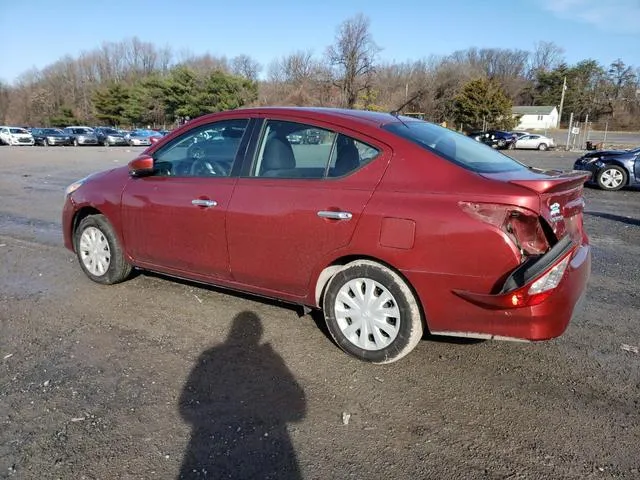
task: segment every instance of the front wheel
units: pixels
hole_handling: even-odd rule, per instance
[[[604,190],[615,191],[619,190],[626,185],[627,179],[627,172],[622,167],[615,165],[608,165],[598,172],[596,179],[600,188]]]
[[[78,140],[76,139],[74,139],[73,142],[73,146],[75,147],[79,146]]]
[[[423,319],[417,300],[410,287],[397,273],[375,262],[367,260],[359,260],[349,264],[329,281],[323,301],[324,315],[328,329],[338,346],[349,354],[361,360],[379,364],[392,363],[402,358],[415,348],[423,334]]]
[[[103,146],[105,147],[109,147],[110,145],[108,139],[105,139],[103,142]]]
[[[123,281],[131,274],[132,266],[126,261],[123,250],[118,241],[111,225],[103,215],[92,215],[84,218],[77,227],[74,236],[75,250],[81,266],[86,275],[95,282],[103,284],[115,284]]]
[[[540,143],[537,150],[544,151],[548,150],[548,146],[544,143]]]

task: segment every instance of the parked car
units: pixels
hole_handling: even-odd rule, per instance
[[[93,130],[98,140],[98,143],[102,145],[107,147],[111,146],[124,145],[129,145],[124,135],[117,131],[116,129],[107,127],[97,127]]]
[[[303,135],[299,133],[294,133],[296,134],[290,134],[287,138],[290,144],[299,144],[303,143]]]
[[[125,137],[127,141],[130,146],[148,146],[152,144],[151,137],[161,138],[162,136],[156,132],[152,130],[135,130],[126,135]]]
[[[590,173],[589,183],[596,183],[601,189],[615,191],[627,186],[631,186],[640,185],[640,146],[634,149],[622,150],[594,151],[590,152],[577,159],[574,165],[574,169],[586,171]]]
[[[431,334],[484,338],[543,340],[563,334],[590,277],[590,249],[582,221],[584,173],[535,170],[447,128],[411,118],[370,111],[303,108],[254,108],[210,114],[189,122],[140,154],[127,165],[81,179],[67,188],[62,220],[65,247],[75,252],[85,274],[96,283],[113,284],[126,280],[134,267],[230,288],[322,310],[330,334],[344,351],[362,360],[378,363],[394,362],[413,350],[427,329]],[[288,138],[312,128],[322,132],[324,143],[293,149]],[[206,150],[193,150],[202,131],[223,132]]]
[[[31,132],[33,136],[35,145],[49,146],[62,145],[72,145],[72,137],[66,134],[62,130],[55,128],[34,128]]]
[[[555,144],[553,139],[542,135],[534,134],[528,134],[530,135],[525,135],[518,138],[515,143],[515,149],[535,149],[543,151],[550,149],[555,148]]]
[[[469,136],[480,142],[497,149],[504,149],[511,148],[517,137],[511,132],[499,130],[488,130],[486,131],[476,131],[468,133]]]
[[[95,145],[99,145],[98,139],[94,132],[92,128],[88,127],[80,126],[74,126],[70,127],[66,127],[63,132],[71,137],[73,146]]]
[[[34,145],[34,139],[31,133],[29,133],[26,129],[18,127],[0,126],[0,144],[12,145],[17,146]]]
[[[321,133],[320,131],[311,129],[306,132],[306,134],[304,138],[304,143],[309,144],[319,144],[321,140]]]

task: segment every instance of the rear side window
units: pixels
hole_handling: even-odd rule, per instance
[[[494,173],[510,171],[527,170],[526,166],[484,144],[480,143],[469,137],[465,136],[443,127],[422,121],[409,120],[402,122],[396,122],[385,125],[382,128],[414,143],[425,149],[466,169],[480,173]]]
[[[273,120],[267,120],[251,174],[255,177],[280,178],[320,179],[343,177],[352,173],[378,156],[379,150],[364,143],[342,134],[302,123]]]

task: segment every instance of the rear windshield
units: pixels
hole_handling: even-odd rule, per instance
[[[527,170],[526,166],[499,152],[471,138],[437,125],[422,121],[413,120],[387,124],[382,127],[398,136],[416,143],[421,147],[442,157],[466,169],[480,173],[493,173],[510,171]]]

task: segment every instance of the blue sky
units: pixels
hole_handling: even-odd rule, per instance
[[[116,41],[135,36],[159,46],[169,46],[176,52],[188,50],[195,54],[206,53],[231,57],[245,52],[266,66],[274,58],[299,50],[311,50],[317,55],[322,55],[335,36],[337,26],[347,18],[361,12],[370,18],[373,37],[381,48],[380,59],[391,61],[415,60],[471,47],[490,47],[532,49],[537,41],[552,41],[565,49],[565,58],[571,63],[587,58],[594,58],[606,65],[618,58],[640,68],[640,0],[321,0],[221,1],[191,0],[176,1],[112,0],[105,2],[66,0],[62,3],[49,0],[0,1],[0,44],[4,53],[0,57],[0,79],[11,82],[20,74],[33,67],[41,68],[68,54],[75,56],[84,50],[91,50],[105,41]]]

